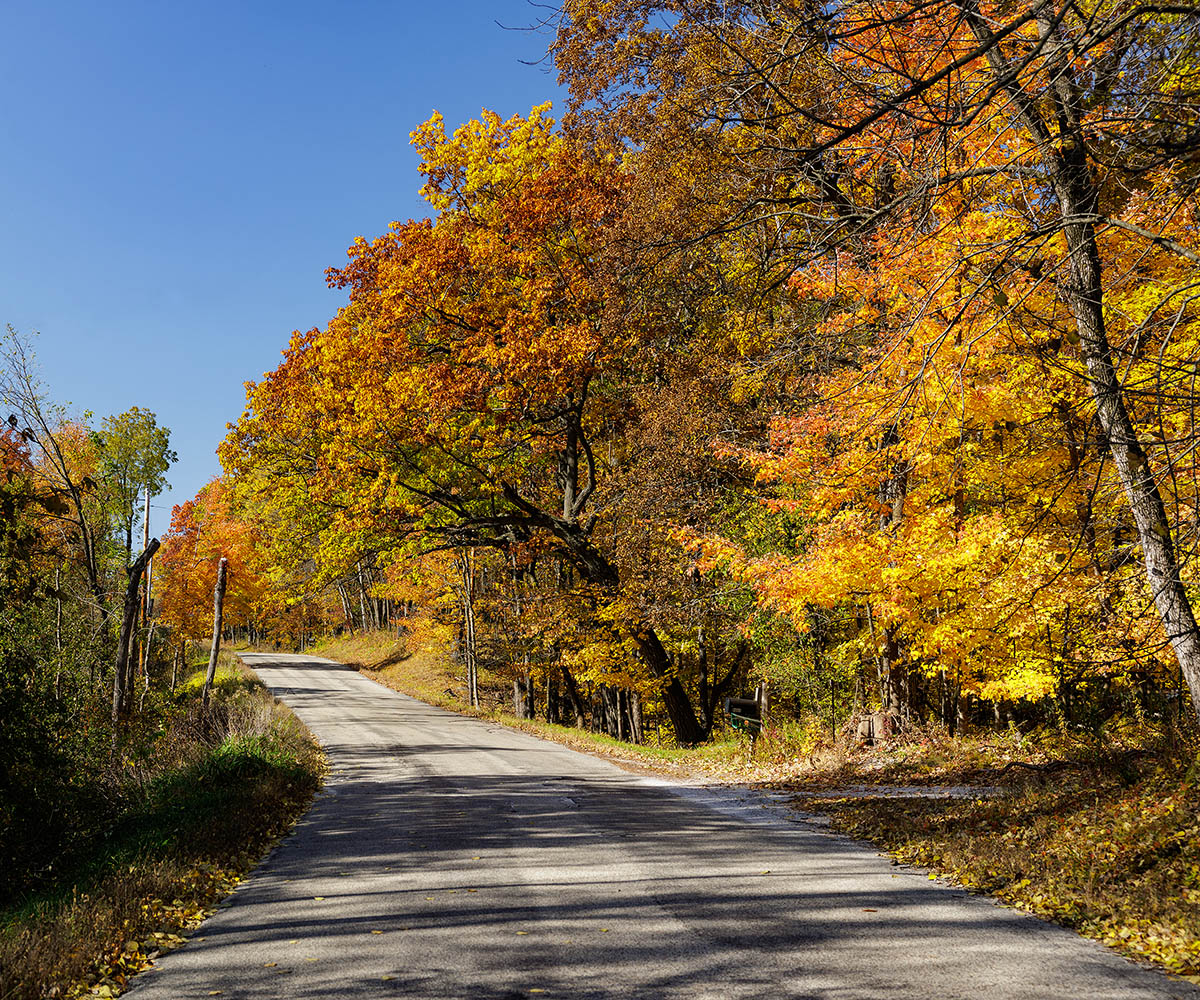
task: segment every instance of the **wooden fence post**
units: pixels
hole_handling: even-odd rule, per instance
[[[214,681],[221,639],[223,615],[223,602],[226,589],[227,575],[227,559],[222,557],[219,564],[217,580],[214,590],[214,622],[212,643],[209,662],[203,687],[202,698],[202,705],[206,708],[208,704],[211,687]]]

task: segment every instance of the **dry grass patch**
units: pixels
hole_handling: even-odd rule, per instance
[[[1006,793],[990,797],[902,799],[862,796],[804,797],[799,807],[828,813],[835,829],[884,848],[896,861],[931,869],[931,876],[944,875],[966,887],[998,896],[1011,904],[1076,929],[1137,958],[1148,959],[1189,978],[1200,977],[1200,789],[1193,778],[1195,753],[1166,748],[1133,757],[1126,753],[1058,768],[1045,764],[1042,771],[1024,770],[1021,780]]]

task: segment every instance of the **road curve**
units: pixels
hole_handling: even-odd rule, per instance
[[[938,998],[1130,1000],[1134,998],[1200,998],[1200,989],[1134,964],[1073,933],[893,866],[861,845],[724,796],[633,776],[610,764],[501,727],[448,713],[385,689],[342,665],[310,657],[261,654],[244,659],[314,732],[328,751],[332,772],[325,789],[299,825],[182,950],[161,958],[127,994],[136,1000],[223,998],[617,998]]]

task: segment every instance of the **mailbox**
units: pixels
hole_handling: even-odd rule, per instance
[[[733,729],[745,730],[755,737],[762,729],[761,704],[757,699],[733,698],[726,698],[724,702],[725,711],[729,717]]]

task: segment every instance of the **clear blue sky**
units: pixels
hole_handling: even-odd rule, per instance
[[[523,0],[281,2],[40,2],[0,6],[0,322],[40,333],[34,344],[52,397],[102,416],[137,405],[152,410],[170,430],[180,460],[169,476],[174,491],[156,501],[151,530],[166,530],[170,505],[189,498],[220,468],[213,451],[244,403],[243,383],[275,367],[292,329],[323,325],[345,299],[324,286],[324,269],[341,264],[354,237],[380,234],[391,220],[426,215],[408,133],[437,108],[451,127],[489,107],[507,116],[562,96],[548,65],[523,65],[543,56],[548,36],[498,27],[532,25],[546,11]]]

